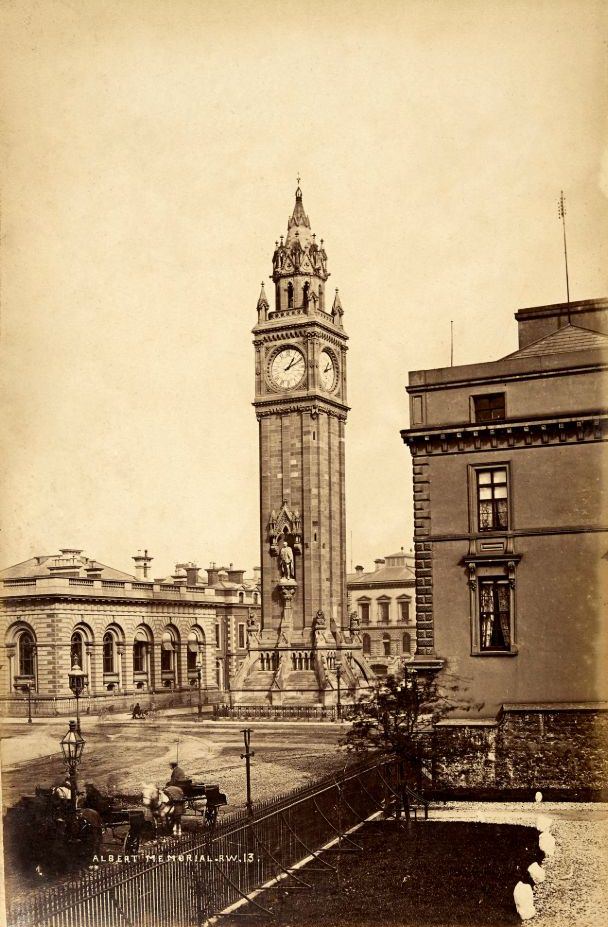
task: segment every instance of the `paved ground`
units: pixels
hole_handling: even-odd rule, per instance
[[[245,723],[197,721],[187,712],[151,721],[132,721],[127,716],[101,721],[91,718],[83,718],[82,729],[86,743],[80,774],[81,781],[91,781],[101,789],[119,793],[137,795],[145,782],[165,783],[170,773],[169,763],[177,758],[188,776],[204,782],[218,782],[229,797],[229,810],[240,807],[245,801],[244,762],[239,758],[243,745],[241,730]],[[278,793],[292,790],[334,769],[343,768],[347,758],[339,743],[343,734],[338,724],[269,722],[248,724],[252,730],[251,746],[256,754],[252,762],[252,790],[254,799],[267,799]],[[65,775],[59,742],[66,730],[66,720],[62,718],[35,722],[31,727],[21,722],[5,724],[1,743],[3,804],[5,808],[15,803],[22,794],[32,793],[36,784],[49,785],[62,780]]]

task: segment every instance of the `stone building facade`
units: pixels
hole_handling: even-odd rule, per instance
[[[155,580],[148,577],[152,558],[146,553],[136,555],[134,575],[98,563],[76,549],[63,549],[57,556],[39,556],[0,571],[0,617],[4,657],[0,666],[0,690],[3,700],[11,700],[28,687],[37,700],[69,697],[68,673],[75,660],[88,676],[87,697],[184,693],[198,687],[198,668],[206,701],[217,701],[238,667],[238,658],[246,653],[240,629],[260,608],[259,580],[245,581],[243,570],[210,568],[207,581],[193,563],[179,564],[172,576]]]
[[[598,299],[519,310],[519,350],[498,361],[413,372],[409,374],[410,427],[401,433],[413,456],[417,638],[416,666],[439,674],[438,679],[456,678],[469,716],[491,727],[508,707],[510,739],[519,719],[534,714],[537,733],[542,730],[542,718],[554,707],[570,708],[589,725],[589,712],[603,713],[608,695],[608,680],[600,656],[605,635],[608,504],[605,481],[607,424],[608,300]],[[556,710],[552,734],[566,715]],[[448,728],[459,722],[456,711]],[[516,706],[528,706],[526,716]]]
[[[414,555],[401,549],[397,552],[375,560],[375,570],[368,572],[358,565],[347,577],[349,611],[356,614],[359,622],[363,652],[377,677],[397,672],[404,661],[412,661],[415,652],[416,638]]]

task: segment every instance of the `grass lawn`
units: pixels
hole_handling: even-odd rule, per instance
[[[300,875],[312,884],[312,889],[291,889],[289,878],[255,899],[271,911],[279,927],[415,927],[455,927],[461,925],[496,927],[520,924],[513,900],[513,889],[517,881],[526,875],[527,866],[538,857],[538,835],[535,829],[512,825],[444,822],[410,824],[409,829],[392,821],[370,823],[352,837],[364,852],[325,855],[327,860],[338,867],[337,875],[301,870]],[[222,927],[257,927],[267,916],[258,911],[258,917],[222,917]],[[240,914],[254,910],[253,906],[239,908]]]

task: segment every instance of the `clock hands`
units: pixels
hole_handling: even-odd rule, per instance
[[[325,373],[329,372],[331,369],[331,364],[329,361],[328,363],[324,370]]]
[[[296,356],[291,360],[287,367],[284,368],[285,372],[288,370],[295,364],[302,360],[302,358],[298,356]]]

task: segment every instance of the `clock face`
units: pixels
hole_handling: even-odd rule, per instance
[[[332,391],[336,385],[337,375],[337,371],[335,362],[332,356],[327,350],[322,350],[320,357],[320,362],[319,366],[320,376],[320,384],[323,389],[327,391]]]
[[[305,362],[304,357],[298,349],[291,347],[286,347],[276,354],[271,363],[270,368],[270,375],[274,385],[282,389],[292,389],[300,383],[304,376],[305,372]]]

